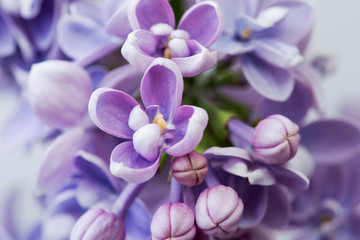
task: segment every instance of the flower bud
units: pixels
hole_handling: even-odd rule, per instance
[[[208,171],[206,158],[201,154],[194,151],[183,156],[177,157],[174,158],[171,164],[172,176],[181,184],[191,187],[202,183]]]
[[[72,240],[96,240],[100,239],[105,240],[125,240],[125,229],[124,225],[120,219],[119,219],[112,213],[102,209],[89,209],[86,213],[81,216],[73,227],[70,238]]]
[[[258,159],[268,164],[281,164],[286,162],[294,157],[297,151],[300,140],[300,135],[298,134],[299,128],[297,125],[287,118],[281,115],[272,115],[259,122],[255,128],[252,140],[253,148],[257,155]]]
[[[195,210],[197,226],[205,232],[206,234],[217,237],[222,238],[237,231],[239,222],[243,212],[243,204],[242,200],[238,197],[237,193],[231,188],[223,185],[219,185],[209,188],[205,189],[199,196],[196,205]]]
[[[194,213],[186,204],[182,203],[168,203],[161,206],[155,213],[152,220],[151,225],[152,240],[169,239],[190,240],[194,238],[196,233],[196,228],[194,224],[195,220]]]

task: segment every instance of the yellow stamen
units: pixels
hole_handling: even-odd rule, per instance
[[[167,47],[164,51],[164,57],[170,59],[171,57],[171,52],[169,48]]]
[[[247,28],[247,30],[246,28],[244,32],[242,32],[241,37],[244,39],[250,38],[249,37],[252,31],[250,30],[252,29]]]
[[[161,134],[164,134],[164,130],[166,129],[167,125],[166,121],[164,119],[162,114],[158,113],[155,118],[154,117],[153,123],[157,124],[160,128],[161,130]]]

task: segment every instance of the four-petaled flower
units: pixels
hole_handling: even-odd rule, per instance
[[[121,91],[105,88],[100,88],[93,93],[89,102],[89,111],[91,119],[101,129],[108,133],[120,138],[132,140],[121,143],[112,151],[110,169],[112,174],[129,182],[138,183],[149,180],[156,172],[160,162],[161,151],[173,156],[182,156],[192,151],[200,141],[208,120],[208,116],[205,110],[194,106],[181,105],[183,89],[183,81],[180,70],[173,61],[163,58],[156,58],[144,74],[140,88],[142,101],[146,109],[137,103],[132,97]]]
[[[218,4],[212,1],[208,1],[201,3],[195,5],[186,11],[180,21],[177,28],[174,31],[175,23],[174,14],[170,5],[167,0],[135,0],[129,7],[128,14],[129,22],[134,31],[130,33],[122,49],[122,54],[130,63],[141,71],[145,71],[154,59],[158,57],[164,57],[173,60],[179,67],[183,76],[187,77],[194,76],[207,70],[214,66],[217,60],[217,53],[208,51],[207,47],[214,43],[222,32],[223,24],[223,14]]]

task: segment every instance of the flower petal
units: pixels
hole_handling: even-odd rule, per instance
[[[272,39],[261,39],[261,41],[252,40],[253,44],[256,46],[254,52],[258,57],[272,65],[282,68],[289,68],[294,66],[301,62],[303,58],[297,48],[284,42],[279,41]]]
[[[223,13],[220,7],[216,2],[210,1],[206,1],[194,5],[184,13],[179,23],[178,28],[184,30],[189,33],[191,39],[195,40],[205,47],[210,46],[214,42],[215,42],[222,32],[223,29],[224,19]]]
[[[123,56],[129,63],[140,71],[145,72],[151,63],[155,58],[151,55],[154,55],[157,49],[158,39],[153,33],[142,30],[135,30],[129,34],[122,48],[121,47],[121,52]]]
[[[131,95],[132,94],[138,89],[139,89],[140,83],[143,76],[143,73],[139,71],[129,64],[128,64],[121,66],[107,73],[101,81],[99,85],[102,87],[106,87],[115,89],[120,90],[126,93]]]
[[[158,23],[165,23],[173,27],[175,26],[175,19],[173,11],[170,5],[167,0],[133,0],[128,9],[128,14],[129,22],[133,30],[134,29],[140,29],[149,30],[154,25]]]
[[[9,25],[6,20],[2,13],[1,11],[0,14],[0,58],[12,55],[15,52],[16,48],[15,42],[10,31]]]
[[[291,213],[290,198],[289,200],[288,194],[284,189],[280,187],[275,185],[268,188],[268,204],[267,208],[266,213],[261,223],[269,227],[277,229],[282,229],[286,227],[290,219]]]
[[[349,120],[331,119],[324,119],[312,123],[304,127],[300,130],[301,142],[307,149],[318,163],[326,164],[341,163],[346,161],[354,156],[359,151],[360,141],[360,131],[357,125]]]
[[[68,181],[70,176],[75,173],[76,170],[74,161],[76,156],[76,152],[80,149],[83,143],[84,135],[83,129],[79,128],[74,128],[69,131],[64,133],[54,140],[48,148],[43,158],[43,161],[39,170],[36,186],[36,191],[40,194],[48,193],[57,191],[61,187]]]
[[[274,114],[279,114],[283,115],[287,117],[294,122],[301,125],[308,111],[313,105],[313,99],[312,90],[308,86],[304,84],[300,81],[296,80],[294,90],[290,96],[287,100],[283,102],[273,101],[265,98],[261,106],[261,114],[264,118]]]
[[[172,123],[175,127],[174,133],[172,133],[174,137],[166,143],[170,146],[163,151],[173,156],[181,156],[186,154],[192,151],[200,142],[202,138],[204,130],[207,124],[208,120],[208,116],[205,110],[201,108],[192,106],[188,106],[184,105],[179,108],[176,112]]]
[[[269,169],[275,177],[276,181],[279,183],[284,185],[290,189],[300,191],[307,189],[309,185],[309,180],[305,175],[298,171],[284,166],[278,166],[272,165],[267,167],[269,168]]]
[[[45,123],[55,128],[64,128],[74,126],[80,124],[86,113],[88,101],[92,90],[90,77],[84,69],[73,63],[59,60],[50,60],[39,63],[32,66],[29,77],[29,100],[34,113]]]
[[[121,138],[131,139],[134,132],[128,125],[128,121],[130,114],[134,107],[139,105],[133,98],[125,93],[120,91],[107,88],[100,88],[92,93],[89,103],[89,113],[92,120],[100,129],[108,133]]]
[[[245,160],[249,162],[252,162],[252,160],[249,153],[244,149],[236,147],[223,147],[225,148],[217,147],[211,147],[202,154],[210,161],[213,160],[223,160],[221,161],[227,160],[230,158],[234,157]]]
[[[132,141],[128,141],[120,144],[113,150],[111,157],[110,168],[111,172],[114,176],[122,178],[126,181],[133,183],[141,183],[147,181],[152,178],[155,174],[159,166],[160,162],[160,156],[154,161],[149,161],[137,153],[134,148]]]
[[[60,13],[61,6],[60,6],[59,2],[55,1],[44,1],[42,5],[41,4],[41,9],[37,16],[24,22],[36,48],[42,51],[47,50],[54,41],[55,34],[56,30],[56,26]],[[36,7],[36,2],[40,1],[33,1],[33,3]]]
[[[142,127],[134,133],[133,138],[133,145],[136,152],[146,159],[150,161],[153,161],[157,159],[159,155],[159,146],[161,134],[161,130],[159,126],[157,124],[151,123],[153,124],[148,124]]]
[[[182,58],[171,58],[179,67],[183,76],[186,77],[190,77],[195,76],[211,68],[216,64],[217,58],[217,53],[214,51],[211,52],[200,44],[194,40],[190,40],[187,42],[190,50],[190,56]]]
[[[238,183],[235,188],[237,191],[244,204],[244,210],[241,220],[240,218],[239,226],[242,228],[249,228],[255,226],[260,223],[264,216],[267,208],[267,203],[268,197],[267,190],[268,188],[263,186],[257,185],[250,185],[247,179],[242,178]]]
[[[105,30],[108,34],[117,36],[118,37],[124,39],[126,39],[127,35],[132,31],[128,18],[128,16],[127,11],[131,2],[131,0],[125,0],[117,9],[106,23],[105,28]]]
[[[269,3],[274,5],[274,6],[287,8],[289,11],[286,16],[276,23],[273,27],[268,29],[261,34],[262,37],[271,38],[275,38],[286,42],[293,45],[297,45],[302,39],[306,38],[311,31],[313,26],[314,18],[314,13],[312,4],[307,1],[294,0],[296,1],[277,0],[279,1],[270,1]],[[264,7],[267,7],[265,3]],[[298,26],[295,29],[294,26]]]
[[[289,70],[280,68],[277,67],[268,63],[251,53],[241,56],[241,64],[246,78],[250,85],[263,96],[272,100],[279,101],[285,101],[290,95],[293,89],[295,84],[295,80],[291,75]]]
[[[247,148],[252,145],[252,141],[254,130],[252,127],[244,123],[237,119],[230,119],[228,122],[228,126],[230,133],[230,138],[234,146],[241,148]]]
[[[140,87],[141,95],[143,102],[146,108],[151,105],[159,105],[159,111],[163,116],[165,121],[171,120],[175,112],[179,107],[182,101],[183,85],[184,85],[181,73],[178,67],[173,61],[163,58],[158,58],[152,62],[152,63],[145,73]]]
[[[95,21],[89,18],[82,16],[63,16],[58,23],[58,37],[59,45],[66,55],[76,60],[80,64],[84,66],[89,64],[98,59],[108,54],[121,46],[123,41],[119,38],[108,35],[104,32],[103,27]]]
[[[220,52],[221,52],[232,55],[236,55],[246,53],[251,51],[255,49],[255,45],[251,44],[251,42],[248,42],[250,43],[236,41],[232,35],[229,35],[225,33],[223,33],[215,43],[211,45],[211,49],[214,49]]]
[[[144,204],[137,198],[134,202],[130,207],[127,214],[125,222],[126,230],[126,239],[128,240],[149,239],[151,235],[150,228],[151,221],[148,210]]]

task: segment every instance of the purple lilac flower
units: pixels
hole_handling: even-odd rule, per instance
[[[153,62],[145,73],[140,88],[142,100],[147,110],[145,110],[131,97],[123,92],[105,88],[101,88],[95,91],[90,98],[89,109],[90,117],[97,126],[104,131],[118,137],[131,140],[120,144],[113,150],[111,158],[111,170],[114,175],[122,178],[129,182],[140,183],[148,180],[155,174],[160,162],[160,156],[163,151],[173,156],[182,156],[192,151],[201,140],[203,131],[207,123],[208,119],[207,113],[203,109],[192,106],[180,106],[182,98],[183,86],[183,81],[181,75],[180,70],[176,64],[170,60],[159,58]]]
[[[199,196],[196,205],[195,209],[196,221],[198,227],[204,231],[208,235],[222,238],[227,237],[231,234],[237,231],[240,219],[242,215],[244,206],[242,200],[238,196],[236,192],[232,188],[225,186],[221,185],[217,185],[210,188],[205,189]]]
[[[195,221],[195,217],[193,212],[186,204],[178,202],[173,203],[168,203],[163,205],[158,208],[153,217],[151,224],[151,231],[153,240],[169,239],[194,239],[196,232]]]
[[[107,210],[93,208],[89,210],[84,214],[80,217],[74,226],[70,238],[72,240],[78,240],[85,239],[94,240],[98,239],[111,240],[125,240],[125,228],[122,222],[115,216],[110,212],[105,211]]]
[[[202,154],[195,152],[197,151],[193,151],[188,154],[183,156],[175,157],[172,162],[170,167],[171,171],[171,175],[180,183],[186,186],[192,187],[193,186],[198,185],[202,183],[208,171],[206,158]]]
[[[343,239],[354,240],[359,238],[360,234],[358,227],[359,221],[360,191],[355,187],[359,182],[359,156],[357,155],[346,164],[341,164],[342,161],[339,161],[340,164],[324,165],[318,165],[312,175],[309,189],[297,195],[293,203],[293,214],[291,228],[284,234],[289,234],[288,239]]]
[[[294,87],[294,79],[291,73],[291,68],[297,64],[303,59],[297,46],[301,44],[303,40],[307,38],[311,30],[313,19],[312,6],[305,1],[289,1],[279,0],[275,1],[241,0],[232,0],[230,1],[217,1],[223,10],[226,12],[224,29],[223,33],[219,39],[213,46],[214,49],[228,54],[237,56],[245,76],[250,85],[263,96],[272,100],[283,101],[287,99],[291,93]]]
[[[185,12],[176,30],[175,28],[175,21],[174,14],[167,0],[137,0],[132,2],[129,8],[129,21],[134,31],[129,34],[127,39],[122,48],[122,54],[130,63],[140,70],[144,72],[155,58],[160,57],[171,58],[179,67],[183,76],[187,77],[196,75],[209,69],[214,66],[217,60],[217,52],[210,52],[207,48],[218,38],[222,31],[223,23],[222,11],[216,3],[212,1],[208,1],[194,5]]]

